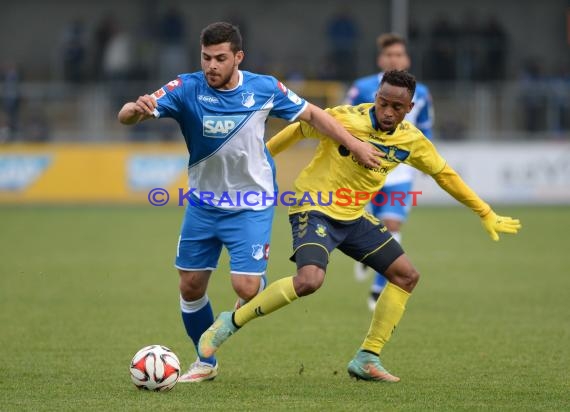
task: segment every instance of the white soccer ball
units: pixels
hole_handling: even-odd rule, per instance
[[[133,358],[130,365],[130,372],[133,383],[140,389],[155,391],[167,391],[173,388],[179,379],[180,373],[180,363],[178,357],[167,347],[160,345],[151,345],[143,348],[136,353]]]

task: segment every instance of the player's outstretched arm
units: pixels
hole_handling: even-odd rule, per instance
[[[122,107],[117,116],[120,123],[127,125],[131,125],[154,117],[154,111],[157,106],[156,100],[150,95],[139,96],[136,102],[128,102]]]
[[[272,137],[270,139],[267,143],[266,146],[272,156],[274,156],[287,149],[296,143],[304,137],[301,126],[301,124],[297,122],[288,126]]]
[[[386,156],[370,144],[360,140],[348,133],[340,123],[330,115],[323,110],[314,105],[309,103],[304,111],[299,115],[299,119],[303,120],[312,125],[315,129],[346,147],[349,151],[353,153],[357,160],[361,163],[369,167],[378,167],[380,164],[380,157]]]
[[[460,202],[471,209],[480,216],[483,225],[493,241],[499,241],[499,233],[516,234],[521,227],[520,220],[509,217],[498,216],[487,203],[486,203],[468,186],[454,169],[446,164],[442,171],[432,176],[439,186]]]

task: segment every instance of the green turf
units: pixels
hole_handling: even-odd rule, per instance
[[[524,228],[520,235],[494,243],[485,234],[476,217],[463,208],[417,208],[404,232],[404,245],[422,276],[399,328],[383,353],[384,364],[403,381],[394,385],[351,381],[345,367],[365,334],[371,316],[365,304],[367,285],[353,281],[352,261],[337,252],[333,256],[325,284],[319,292],[243,329],[219,351],[220,375],[213,383],[177,385],[171,393],[149,393],[136,390],[129,380],[128,365],[133,354],[144,345],[159,343],[169,346],[179,355],[185,369],[195,356],[181,325],[178,304],[177,275],[172,266],[182,209],[145,207],[131,208],[0,207],[0,343],[3,351],[0,363],[0,410],[407,410],[570,410],[570,236],[570,210],[566,208],[497,208],[523,219]],[[269,280],[291,274],[295,267],[287,259],[290,252],[290,233],[285,213],[276,214]],[[212,278],[209,293],[215,312],[229,308],[234,302],[224,257],[219,271]]]

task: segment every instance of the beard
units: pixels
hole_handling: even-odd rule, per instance
[[[221,89],[225,87],[231,80],[233,74],[233,70],[232,72],[225,76],[218,74],[213,78],[209,77],[209,75],[206,75],[206,79],[209,86],[217,89]]]

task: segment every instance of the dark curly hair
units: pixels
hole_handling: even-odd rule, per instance
[[[208,46],[229,42],[232,52],[235,53],[242,50],[242,37],[238,27],[226,22],[216,22],[209,25],[202,30],[200,37],[201,45]]]
[[[387,83],[393,86],[402,87],[407,88],[410,93],[410,96],[413,97],[415,92],[416,86],[416,80],[414,76],[406,71],[402,70],[392,70],[384,73],[380,86],[385,83]]]

